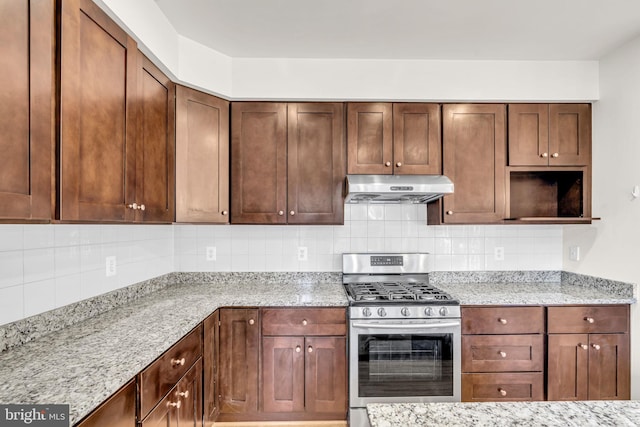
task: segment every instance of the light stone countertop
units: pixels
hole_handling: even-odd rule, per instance
[[[636,427],[640,425],[640,401],[583,401],[579,402],[507,402],[461,403],[372,404],[366,405],[371,427],[420,427],[424,426],[435,427],[538,427],[542,426],[555,427],[584,427],[588,426],[607,427]]]

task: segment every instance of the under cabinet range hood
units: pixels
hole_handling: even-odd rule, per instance
[[[347,193],[345,203],[354,204],[365,203],[378,204],[424,204],[440,198],[447,194],[453,193],[454,185],[448,177],[441,175],[347,175],[346,182]]]

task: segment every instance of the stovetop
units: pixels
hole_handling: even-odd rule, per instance
[[[355,304],[386,304],[390,303],[435,304],[458,304],[458,301],[453,298],[449,294],[426,282],[408,282],[400,280],[393,281],[349,283],[345,284],[350,301]]]

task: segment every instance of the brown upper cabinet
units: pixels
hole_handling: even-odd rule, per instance
[[[445,223],[494,223],[503,221],[505,213],[506,124],[506,106],[502,104],[444,104],[443,109],[443,172],[455,183],[455,191],[429,207],[429,223],[436,223],[440,220]]]
[[[585,166],[591,164],[591,104],[510,104],[508,108],[509,122],[509,166]]]
[[[294,224],[343,224],[343,189],[345,174],[344,132],[343,105],[339,103],[292,103],[240,102],[231,104],[231,177],[231,223]]]
[[[229,223],[229,102],[205,93],[177,85],[176,94],[176,222],[187,222]]]
[[[124,222],[137,221],[172,222],[174,214],[174,84],[145,58],[139,55],[135,41],[90,0],[62,0],[60,115],[60,186],[59,219],[74,221],[109,221]]]
[[[441,159],[440,106],[436,104],[406,103],[393,104],[389,103],[348,103],[347,107],[348,149],[348,174],[440,174],[442,169]]]
[[[55,19],[55,0],[31,0],[27,1],[3,1],[0,5],[0,71],[5,83],[0,91],[0,187],[0,219],[50,220],[52,216],[52,187],[54,132],[54,109]]]

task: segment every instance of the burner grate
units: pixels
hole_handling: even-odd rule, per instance
[[[452,300],[450,295],[426,283],[418,282],[371,282],[369,283],[351,283],[347,285],[348,292],[355,301],[391,301],[395,302],[410,301],[428,302],[433,301],[447,301]]]

